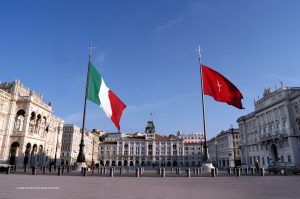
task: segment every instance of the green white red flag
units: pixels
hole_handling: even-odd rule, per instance
[[[126,106],[106,85],[102,77],[95,67],[90,63],[89,67],[90,67],[89,71],[88,90],[87,99],[95,103],[101,107],[109,118],[113,121],[113,122],[119,131],[120,129],[120,119],[122,115],[122,113]]]

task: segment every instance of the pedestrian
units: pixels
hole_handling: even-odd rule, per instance
[[[258,160],[256,160],[255,165],[257,174],[259,172],[260,168],[260,164]]]

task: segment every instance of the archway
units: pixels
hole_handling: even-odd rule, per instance
[[[133,166],[133,161],[130,161],[130,166]]]
[[[40,144],[39,149],[37,155],[37,161],[39,165],[43,165],[43,146],[41,145]]]
[[[193,167],[197,166],[196,165],[195,161],[192,161],[191,166]]]
[[[104,164],[103,160],[100,160],[100,165],[103,166],[104,166]]]
[[[122,162],[120,161],[118,161],[118,166],[122,166]]]
[[[190,163],[189,165],[189,162],[185,162],[185,166],[188,167],[189,167]]]
[[[35,112],[32,112],[31,115],[29,125],[29,132],[32,132],[33,133],[35,129],[35,127],[36,123],[35,125],[36,116]]]
[[[275,144],[272,144],[271,147],[271,157],[273,162],[277,162],[279,160],[278,155],[278,153],[277,148]]]
[[[109,166],[109,161],[107,160],[105,164],[105,166]]]
[[[22,163],[24,163],[24,167],[26,167],[29,161],[30,157],[31,148],[31,144],[29,142],[26,146],[25,154],[24,158],[24,162]]]
[[[173,166],[176,167],[177,167],[178,164],[176,160],[173,161]]]
[[[14,130],[18,131],[22,131],[23,130],[23,126],[25,117],[25,111],[21,109],[17,112],[17,114],[16,115],[14,127]]]
[[[19,147],[19,143],[18,142],[14,142],[11,144],[10,151],[10,155],[9,164],[12,165],[16,165],[17,161],[17,155]]]
[[[116,166],[116,162],[114,161],[112,161],[112,166]]]
[[[30,159],[30,163],[32,167],[35,167],[36,165],[36,160],[37,146],[38,145],[34,144],[31,152]]]
[[[39,114],[38,113],[37,117],[35,129],[35,133],[37,133],[38,134],[40,130],[42,120],[41,122],[41,119],[43,117]]]
[[[167,163],[167,167],[170,167],[171,166],[171,162],[168,161]]]
[[[124,160],[124,166],[128,166],[128,161],[126,160]]]

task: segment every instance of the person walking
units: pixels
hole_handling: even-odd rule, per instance
[[[260,168],[260,164],[258,160],[256,160],[255,165],[257,174],[259,172]]]

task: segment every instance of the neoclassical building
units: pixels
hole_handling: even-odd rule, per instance
[[[43,97],[27,88],[16,79],[14,82],[0,83],[0,161],[19,167],[30,166],[37,166],[46,165],[50,163],[55,163],[60,157],[60,143],[64,121],[60,118],[52,114],[52,108],[51,103],[47,104],[43,102]]]
[[[241,153],[239,145],[240,145],[240,140],[239,129],[233,128],[231,128],[225,131],[222,131],[217,135],[208,141],[208,151],[211,159],[214,165],[219,168],[225,168],[239,166],[241,165]]]
[[[177,136],[178,138],[182,138],[185,144],[186,143],[192,143],[190,144],[199,143],[203,143],[204,141],[204,133],[200,132],[188,134],[184,134],[180,132],[177,132]]]
[[[164,136],[160,135],[155,132],[154,122],[149,120],[144,133],[123,134],[119,133],[114,133],[116,134],[109,133],[104,141],[99,144],[99,157],[100,165],[113,166],[184,166],[196,166],[201,164],[202,156],[202,145],[199,143],[189,143],[191,147],[187,146],[185,149],[184,139],[174,135]],[[190,153],[187,159],[185,153]]]
[[[271,89],[265,89],[263,97],[256,101],[254,101],[255,110],[247,115],[240,117],[237,121],[239,125],[240,132],[242,159],[242,164],[253,165],[257,159],[263,167],[267,167],[272,162],[291,162],[296,165],[300,165],[300,87],[286,87],[282,86],[272,92]]]
[[[78,154],[79,152],[79,146],[81,139],[81,129],[79,126],[72,124],[65,124],[63,128],[62,142],[61,153],[61,165],[74,165],[75,162],[76,164]],[[91,166],[92,160],[93,160],[95,164],[99,163],[98,159],[98,155],[99,137],[102,133],[101,131],[98,131],[94,129],[90,134],[86,129],[84,136],[84,151],[86,163]]]

